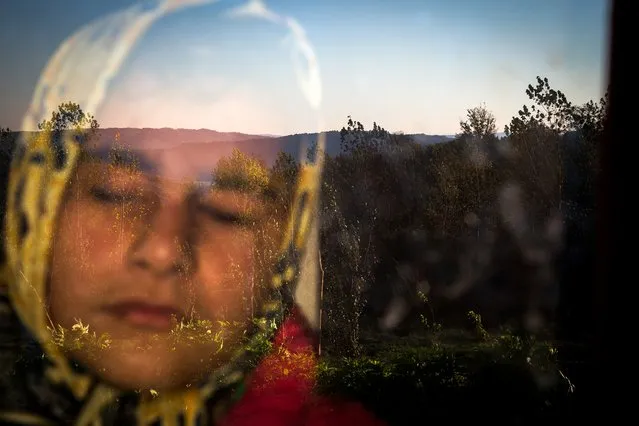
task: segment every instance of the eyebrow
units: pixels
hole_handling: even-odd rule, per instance
[[[89,160],[98,161],[120,167],[129,167],[139,171],[148,172],[157,171],[158,167],[148,156],[141,152],[128,148],[127,149],[115,146],[108,146],[95,149],[87,149],[83,150],[81,160]]]
[[[200,193],[212,190],[233,191],[248,195],[256,195],[261,196],[270,201],[277,200],[278,189],[270,178],[267,184],[261,187],[243,173],[235,173],[231,175],[216,176],[211,172],[211,180],[195,182],[195,187],[192,192]],[[154,172],[158,171],[158,165],[144,153],[130,148],[125,148],[117,146],[103,146],[98,148],[87,148],[82,151],[81,156],[81,161],[91,160],[114,165],[118,167],[129,167],[142,172]]]
[[[208,189],[218,190],[235,191],[249,195],[258,195],[270,200],[276,199],[277,191],[270,180],[264,187],[261,187],[249,179],[246,175],[238,173],[237,175],[220,177],[213,176],[213,180],[208,187]]]

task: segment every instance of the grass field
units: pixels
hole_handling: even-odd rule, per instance
[[[324,356],[320,368],[320,391],[361,401],[372,411],[392,425],[419,424],[460,424],[467,422],[485,422],[494,425],[554,424],[569,411],[575,395],[575,386],[565,371],[574,369],[560,357],[562,344],[519,337],[512,333],[476,334],[449,330],[434,336],[414,336],[398,339],[362,339],[362,355],[356,358]]]

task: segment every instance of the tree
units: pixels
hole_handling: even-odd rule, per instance
[[[50,119],[41,121],[38,125],[38,129],[42,132],[39,137],[46,135],[45,137],[50,138],[54,146],[58,149],[57,154],[57,161],[61,161],[62,134],[69,131],[79,133],[83,136],[84,144],[95,137],[99,128],[99,124],[95,118],[90,114],[83,111],[78,103],[66,102],[59,105],[57,111],[53,111]]]
[[[569,101],[563,92],[552,88],[547,78],[538,77],[535,85],[527,85],[526,94],[533,103],[529,106],[525,105],[505,128],[505,132],[516,151],[520,153],[521,162],[527,160],[529,164],[519,165],[518,170],[522,171],[527,170],[534,179],[528,179],[539,191],[548,193],[548,189],[552,186],[558,187],[556,192],[547,198],[555,206],[559,197],[578,192],[580,197],[590,198],[587,204],[594,205],[594,187],[599,167],[598,154],[598,145],[603,133],[608,104],[608,96],[607,92],[598,102],[591,101],[579,106]],[[539,194],[532,194],[539,202]],[[545,183],[531,182],[539,179]]]
[[[280,151],[277,156],[273,166],[271,169],[271,174],[280,177],[284,179],[287,184],[294,184],[297,174],[299,170],[299,166],[292,155],[283,151]]]
[[[99,127],[97,120],[90,114],[84,112],[78,104],[70,102],[59,104],[58,110],[52,113],[51,119],[42,121],[38,125],[38,130],[57,132],[55,131],[74,130],[97,130]]]
[[[348,153],[364,153],[379,149],[385,144],[389,143],[392,139],[389,132],[375,122],[374,121],[372,130],[365,130],[364,126],[361,122],[353,120],[351,116],[348,116],[347,126],[342,128],[340,132],[341,147],[343,152]]]
[[[213,173],[215,185],[222,185],[228,189],[236,189],[260,192],[266,190],[269,182],[268,170],[261,161],[243,152],[239,148],[234,148],[230,156],[220,159]]]
[[[596,101],[590,101],[582,105],[575,105],[569,101],[564,93],[551,87],[549,80],[538,76],[535,84],[527,86],[526,93],[533,105],[524,105],[505,130],[512,147],[519,154],[513,169],[519,176],[527,200],[526,209],[530,211],[537,209],[537,214],[528,213],[530,217],[548,217],[554,211],[560,210],[562,214],[564,251],[560,253],[558,272],[560,276],[560,293],[557,311],[560,336],[566,329],[572,339],[588,329],[589,313],[583,309],[587,307],[595,256],[595,239],[596,184],[599,168],[598,149],[603,133],[608,104],[608,93]]]
[[[488,110],[484,104],[467,110],[467,119],[460,121],[461,135],[479,139],[483,139],[487,137],[493,137],[496,132],[496,121],[494,115]]]
[[[269,178],[269,186],[277,200],[286,204],[290,203],[292,199],[296,181],[299,171],[299,166],[292,155],[283,151],[280,151],[270,171]]]
[[[591,101],[581,106],[576,106],[569,101],[563,92],[553,89],[550,85],[548,78],[542,78],[538,76],[536,86],[529,85],[525,92],[533,104],[529,107],[524,104],[517,117],[513,117],[510,124],[505,127],[506,136],[520,134],[536,128],[543,128],[559,134],[577,130],[585,132],[587,137],[591,138],[602,132],[608,103],[608,92],[596,103]]]

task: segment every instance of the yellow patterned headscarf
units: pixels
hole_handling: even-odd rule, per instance
[[[65,389],[81,406],[76,425],[98,425],[103,411],[120,393],[100,382],[90,374],[73,367],[53,341],[47,318],[44,300],[56,217],[67,185],[78,162],[82,146],[77,134],[68,131],[61,141],[53,140],[50,132],[43,132],[35,137],[25,137],[19,141],[10,171],[5,222],[6,265],[2,265],[3,287],[17,316],[33,339],[39,344],[48,361],[42,377],[54,389]],[[109,81],[114,77],[137,40],[160,18],[184,7],[213,2],[205,0],[165,0],[143,5],[136,5],[106,17],[83,28],[63,43],[53,56],[40,79],[29,110],[23,121],[23,128],[30,129],[49,116],[64,99],[81,100],[84,110],[95,111],[100,106]],[[317,225],[314,220],[322,168],[322,155],[316,155],[314,161],[303,164],[298,179],[288,226],[281,245],[281,260],[273,274],[271,282],[271,296],[266,298],[258,316],[253,342],[271,336],[282,320],[283,304],[297,303],[312,327],[318,327],[319,297],[317,290]],[[159,422],[166,425],[178,424],[179,417],[192,426],[202,414],[205,401],[219,389],[242,381],[246,373],[246,358],[252,342],[246,347],[240,348],[229,363],[212,373],[206,385],[197,389],[163,394],[137,406],[137,422],[141,425]],[[250,1],[239,10],[287,27],[295,42],[295,46],[307,61],[304,72],[298,74],[300,85],[311,105],[318,109],[320,100],[319,75],[314,54],[300,26],[292,18],[280,16],[268,10],[261,1]],[[43,421],[32,413],[0,412],[0,419],[27,424],[38,424]],[[316,152],[322,154],[324,141],[320,135]],[[87,72],[86,63],[99,72]]]

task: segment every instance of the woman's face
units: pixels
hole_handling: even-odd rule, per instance
[[[229,348],[235,348],[245,326],[250,319],[255,285],[259,286],[269,271],[280,232],[274,204],[262,191],[264,173],[247,167],[237,167],[237,160],[223,160],[226,170],[214,185],[193,186],[193,182],[206,175],[211,178],[218,162],[213,162],[208,170],[189,167],[178,156],[151,150],[136,152],[129,150],[115,155],[89,154],[78,165],[62,205],[54,239],[48,297],[50,320],[68,330],[80,321],[98,336],[107,333],[111,343],[98,351],[93,345],[82,345],[69,349],[72,356],[107,381],[123,389],[167,389],[189,385],[230,356]],[[191,319],[212,321],[214,329],[197,334],[175,333],[176,321],[187,322]],[[235,325],[221,326],[221,320]]]

